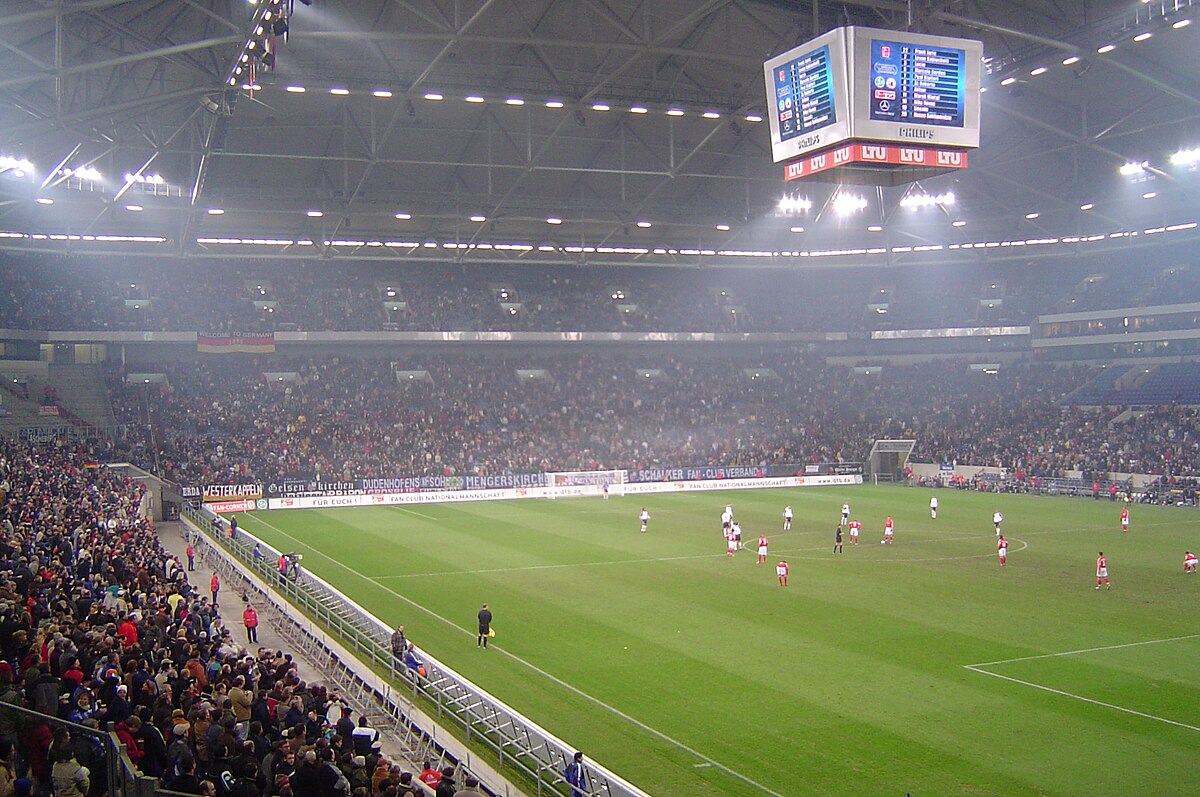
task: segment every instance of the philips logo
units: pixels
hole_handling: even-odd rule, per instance
[[[900,137],[928,140],[932,140],[934,137],[933,131],[917,127],[900,127],[898,133]]]

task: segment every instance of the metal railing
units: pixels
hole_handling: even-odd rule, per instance
[[[82,765],[88,767],[93,784],[98,781],[105,786],[104,793],[116,797],[150,797],[156,793],[157,779],[145,776],[138,772],[127,755],[124,745],[113,732],[77,724],[19,706],[0,702],[0,725],[27,729],[42,724],[48,725],[54,737],[64,734],[69,736],[78,761]],[[14,744],[18,759],[26,768],[30,761],[29,734],[17,732]]]
[[[517,773],[536,795],[557,795],[570,793],[562,774],[576,750],[422,651],[423,677],[398,664],[390,650],[391,628],[318,577],[306,572],[281,577],[274,564],[281,553],[238,528],[236,539],[229,536],[227,524],[207,509],[185,508],[183,518],[208,543],[236,561],[247,573],[227,568],[231,577],[253,576],[304,616],[288,615],[294,633],[300,634],[299,651],[321,666],[340,668],[354,673],[354,678],[371,690],[382,709],[394,720],[396,727],[430,740],[446,734],[439,728],[422,726],[422,717],[431,717],[436,724],[448,727],[483,758],[506,773]],[[646,793],[592,761],[586,769],[587,784],[578,792],[589,797],[650,797]],[[338,658],[337,652],[303,624],[305,617],[334,638],[379,678],[374,678]],[[256,559],[252,553],[255,542],[265,555]]]

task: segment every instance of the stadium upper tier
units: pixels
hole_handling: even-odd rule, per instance
[[[109,376],[114,409],[126,432],[111,455],[130,458],[173,479],[195,483],[277,481],[289,476],[332,480],[411,475],[454,475],[715,464],[749,465],[863,460],[875,438],[915,437],[914,461],[1000,466],[1038,476],[1060,476],[1068,472],[1196,473],[1200,466],[1200,421],[1194,408],[1165,408],[1139,416],[1067,406],[1064,399],[1095,375],[1088,367],[1013,366],[992,374],[970,369],[966,362],[944,362],[865,373],[826,367],[821,360],[773,353],[751,363],[742,358],[681,359],[662,355],[479,355],[448,353],[378,360],[345,357],[236,359],[162,365],[168,384],[127,384],[116,372]]]
[[[439,268],[361,263],[174,261],[156,263],[0,254],[0,329],[99,331],[429,331],[452,330],[541,331],[865,332],[887,329],[933,328],[987,324],[1031,325],[1040,313],[1200,301],[1200,279],[1187,268],[1166,268],[1152,280],[1130,284],[1121,277],[1121,259],[1059,259],[1048,269],[1017,263],[869,268],[828,267],[799,271],[743,269],[468,267],[448,263]]]

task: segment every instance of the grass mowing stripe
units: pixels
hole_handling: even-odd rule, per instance
[[[748,785],[774,797],[785,796],[714,759],[709,757],[688,745],[654,728],[527,661],[496,646],[497,651],[517,663],[593,704],[626,721],[643,731],[688,753]],[[300,544],[346,571],[376,585],[399,599],[439,621],[470,636],[475,636],[475,631],[460,626],[371,578],[319,551],[308,546],[301,540],[263,519],[255,516],[255,521]]]

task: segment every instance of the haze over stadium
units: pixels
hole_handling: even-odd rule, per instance
[[[1189,793],[1168,772],[1186,761],[1198,730],[1192,581],[1179,566],[1193,529],[1200,460],[1200,135],[1191,0],[1030,2],[498,0],[232,0],[183,4],[161,0],[11,0],[0,12],[0,425],[4,438],[3,616],[33,636],[41,618],[103,660],[126,621],[146,634],[170,593],[186,595],[205,627],[165,612],[160,630],[192,634],[192,649],[147,646],[146,661],[192,654],[218,671],[202,694],[213,703],[261,667],[216,644],[224,628],[184,580],[179,533],[200,549],[203,580],[219,572],[226,627],[243,592],[288,641],[358,688],[358,709],[414,742],[405,769],[431,758],[491,794],[1092,794],[1097,783],[1070,766],[1114,770],[1101,783],[1117,793]],[[983,49],[963,117],[979,106],[978,142],[950,141],[968,168],[814,173],[798,154],[833,157],[832,142],[780,141],[783,53],[831,46],[835,93],[861,69],[873,82],[872,120],[889,115],[891,47],[911,34]],[[11,702],[54,714],[24,642],[0,641],[20,693]],[[790,580],[715,534],[726,502],[751,540],[767,535]],[[304,739],[355,784],[355,753],[314,725]],[[282,794],[262,756],[290,722],[272,716],[255,756],[255,794]],[[895,545],[840,548],[844,501],[870,543],[895,519]],[[112,589],[108,613],[79,628],[75,595]],[[481,603],[495,611],[500,634],[484,653],[469,643]],[[188,736],[200,777],[237,779]],[[1004,578],[996,576],[992,515],[1005,517]],[[144,717],[170,742],[174,723],[147,702]],[[1100,547],[1112,593],[1090,590]],[[900,119],[901,136],[928,143],[929,128]],[[116,686],[98,669],[95,690],[111,706]],[[40,559],[69,601],[33,577]],[[140,689],[142,680],[122,661],[112,676]],[[140,589],[142,605],[116,605],[119,589]],[[390,649],[398,622],[417,645]],[[184,774],[144,765],[166,787]],[[112,761],[102,782],[125,793]],[[833,756],[821,739],[863,755]]]

